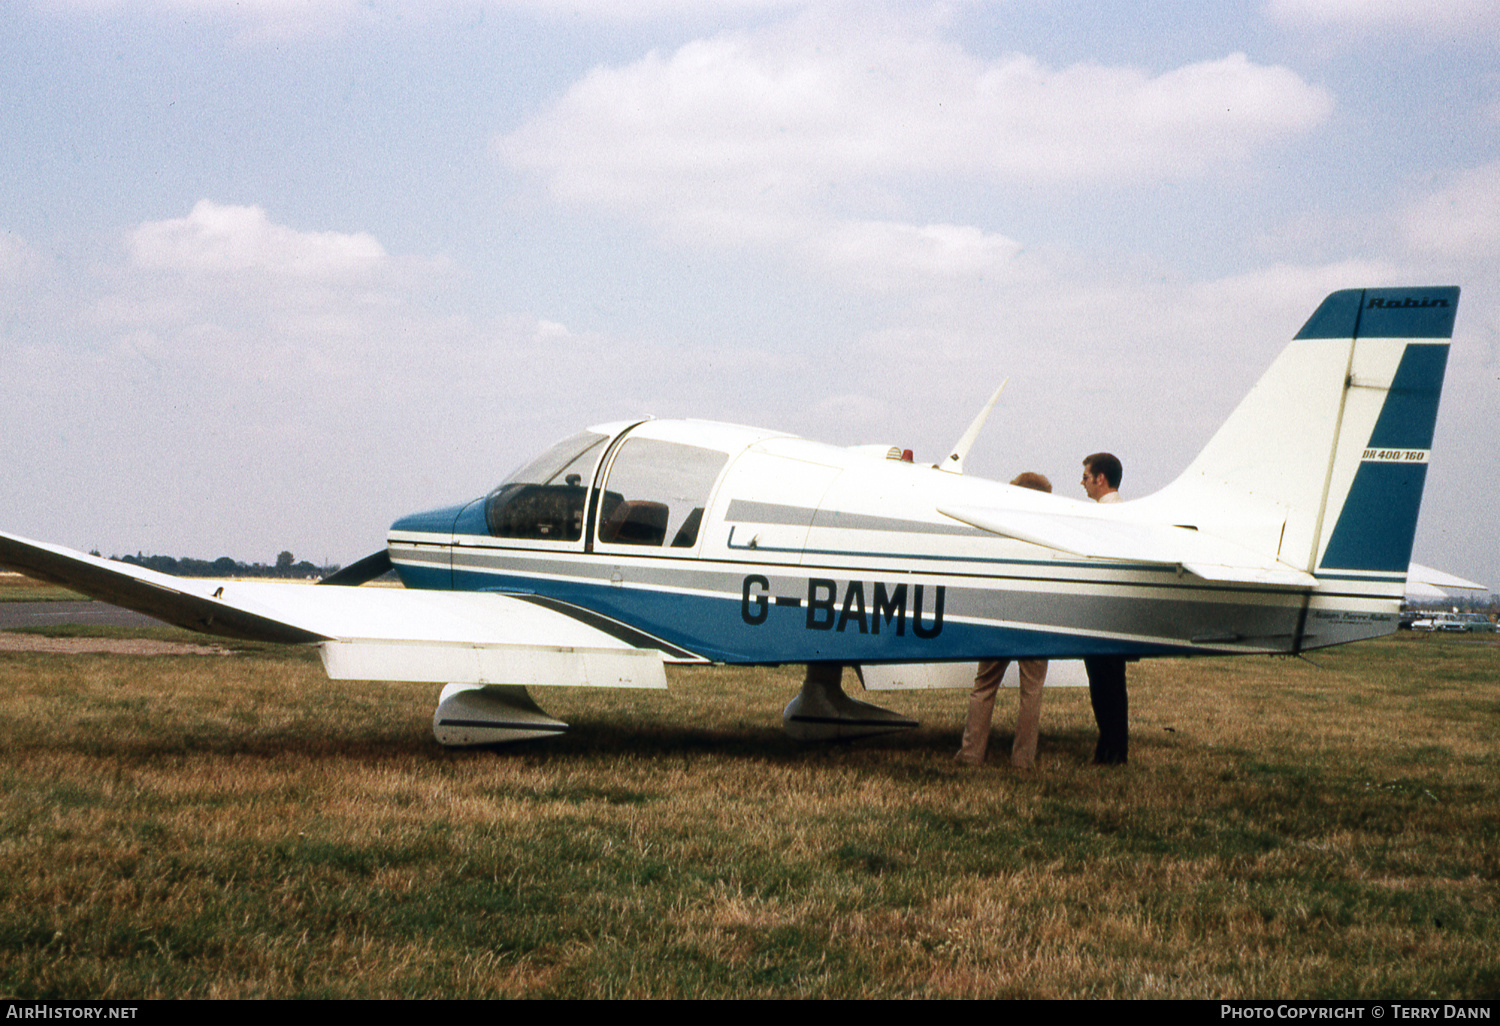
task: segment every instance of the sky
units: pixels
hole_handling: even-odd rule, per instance
[[[349,562],[378,548],[397,516],[478,497],[545,446],[588,425],[639,416],[708,418],[774,428],[837,444],[896,444],[931,462],[945,455],[1001,380],[1010,382],[965,467],[986,478],[1038,470],[1073,495],[1083,454],[1110,449],[1125,465],[1124,496],[1143,496],[1175,479],[1326,294],[1338,288],[1459,284],[1463,289],[1414,559],[1500,588],[1494,490],[1500,459],[1500,5],[1481,0],[1259,0],[1245,3],[801,2],[794,0],[6,0],[0,21],[0,530],[89,550],[272,562],[283,549],[315,562]]]

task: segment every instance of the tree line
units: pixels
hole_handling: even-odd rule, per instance
[[[137,554],[109,557],[118,561],[172,575],[188,577],[255,577],[293,579],[320,578],[337,571],[340,564],[318,566],[306,560],[296,561],[292,551],[281,551],[274,564],[241,562],[225,556],[212,560],[197,559],[189,557],[175,558],[170,556]]]

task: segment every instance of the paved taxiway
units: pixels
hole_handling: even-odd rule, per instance
[[[80,624],[137,627],[163,627],[163,622],[142,614],[112,606],[102,602],[82,601],[52,601],[48,602],[0,602],[0,630],[63,624]]]

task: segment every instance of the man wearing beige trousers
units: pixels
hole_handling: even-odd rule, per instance
[[[998,688],[1009,663],[1007,660],[981,660],[970,699],[968,716],[957,760],[972,765],[984,763]],[[1020,691],[1019,709],[1011,760],[1016,769],[1034,768],[1038,738],[1041,701],[1048,663],[1043,659],[1020,659],[1019,663]],[[1052,489],[1049,479],[1040,474],[1029,472],[1017,476],[1010,484],[1051,493]]]

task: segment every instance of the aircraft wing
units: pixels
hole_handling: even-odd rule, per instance
[[[942,514],[982,530],[1083,557],[1092,558],[1177,565],[1205,580],[1293,588],[1312,588],[1317,580],[1311,575],[1232,542],[1185,527],[1104,518],[980,507],[939,507]]]
[[[591,613],[553,602],[544,605],[527,597],[486,592],[444,592],[386,588],[318,587],[294,583],[196,580],[181,578],[0,532],[0,564],[191,630],[239,639],[318,644],[327,674],[334,679],[393,680],[456,683],[666,688],[662,650],[651,645],[654,639]]]

